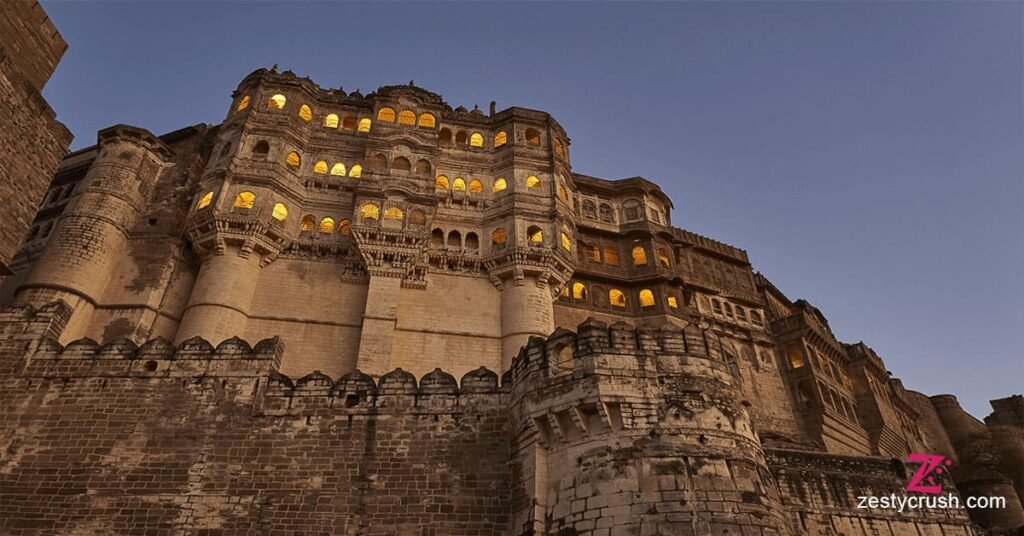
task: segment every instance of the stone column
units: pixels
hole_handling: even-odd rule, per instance
[[[222,253],[209,255],[204,259],[177,332],[176,343],[199,335],[214,345],[234,336],[244,337],[248,316],[257,287],[261,266],[261,255],[256,253],[244,254],[236,247],[229,247]]]
[[[397,320],[398,302],[402,279],[380,275],[373,275],[370,279],[360,338],[359,352],[357,361],[359,369],[372,376],[378,377],[390,371],[392,346]]]
[[[502,331],[501,335],[502,347],[501,363],[503,372],[509,368],[513,359],[532,336],[548,337],[554,329],[552,292],[546,279],[536,276],[523,276],[523,278],[504,281],[501,287],[501,317]]]

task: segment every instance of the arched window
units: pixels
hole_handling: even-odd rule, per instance
[[[507,238],[504,228],[496,228],[492,233],[491,237],[491,241],[492,245],[502,246],[506,244]]]
[[[362,166],[358,164],[354,164],[349,170],[349,176],[355,178],[361,178]]]
[[[501,147],[507,143],[507,133],[503,131],[499,131],[495,136],[494,140],[494,144],[495,148]]]
[[[351,231],[351,221],[347,219],[344,219],[339,222],[338,227],[338,233],[341,235],[349,235]]]
[[[647,261],[646,252],[643,246],[637,245],[632,248],[632,255],[633,261],[635,266],[643,266],[647,265]]]
[[[452,189],[455,191],[461,191],[465,192],[467,188],[466,184],[464,179],[460,177],[456,177],[452,183]]]
[[[539,146],[540,144],[540,133],[536,129],[530,128],[525,131],[525,136],[527,143],[532,145]]]
[[[290,167],[294,169],[298,169],[301,164],[301,159],[298,153],[294,151],[288,153],[286,160],[286,164]]]
[[[266,140],[261,140],[255,144],[252,151],[252,155],[255,157],[265,158],[269,152],[269,144]]]
[[[471,250],[479,250],[479,240],[477,235],[473,232],[466,233],[465,241],[465,245],[466,249]]]
[[[676,296],[670,295],[666,298],[667,305],[670,309],[674,309],[672,310],[678,309],[678,302]]]
[[[301,221],[300,226],[300,232],[312,232],[316,225],[316,221],[314,215],[305,215]]]
[[[404,214],[402,210],[397,207],[390,207],[385,210],[384,215],[384,219],[389,220],[401,220],[404,218]]]
[[[273,208],[272,215],[273,218],[278,221],[286,221],[288,213],[286,206],[282,203],[276,203]]]
[[[599,263],[601,262],[601,256],[600,249],[596,245],[590,244],[586,244],[584,248],[585,250],[586,257],[591,261]]]
[[[370,168],[375,171],[382,172],[387,170],[388,164],[386,157],[380,154],[376,154],[370,161]]]
[[[286,97],[282,94],[275,94],[269,99],[268,104],[268,109],[283,109],[287,101]]]
[[[614,213],[612,208],[609,204],[603,203],[600,206],[600,220],[606,222],[614,222]]]
[[[654,295],[652,291],[648,289],[642,289],[639,294],[639,298],[640,304],[642,308],[653,307],[655,304],[655,300]]]
[[[492,189],[495,193],[503,191],[507,188],[507,183],[506,179],[500,177],[495,180],[494,184]]]
[[[407,158],[399,156],[394,159],[392,163],[392,169],[403,171],[411,171],[411,163]]]
[[[480,193],[483,191],[483,187],[481,181],[477,179],[470,180],[468,187],[468,191],[472,193]]]
[[[312,110],[308,105],[304,104],[300,107],[298,115],[301,119],[308,122],[312,120]]]
[[[658,247],[658,258],[659,262],[662,266],[667,268],[670,267],[670,259],[667,250],[663,247]]]
[[[325,116],[323,123],[323,126],[327,128],[338,128],[339,124],[339,118],[337,114],[332,113]]]
[[[736,315],[738,320],[745,322],[747,321],[747,316],[745,311],[743,307],[738,305],[737,305],[735,309]]]
[[[435,189],[448,189],[450,186],[448,177],[444,175],[439,175],[435,180]]]
[[[712,309],[715,314],[722,315],[722,310],[721,303],[718,299],[713,299],[712,302]]]
[[[407,125],[411,126],[416,124],[416,116],[414,112],[410,110],[404,110],[399,113],[398,118],[399,124],[403,125]]]
[[[619,252],[616,246],[612,245],[606,245],[604,248],[604,262],[607,264],[616,266],[620,265],[620,261]]]
[[[582,203],[582,211],[584,216],[590,218],[597,218],[597,206],[593,201],[589,200],[584,200]]]
[[[478,132],[474,132],[470,137],[470,145],[473,147],[484,147],[484,139],[482,135]]]
[[[436,124],[436,120],[434,115],[429,113],[424,113],[419,116],[418,122],[418,126],[426,128],[434,128]]]
[[[587,298],[587,291],[585,285],[579,282],[575,282],[572,286],[572,296],[574,300],[580,300],[585,301]]]
[[[199,200],[197,204],[196,208],[199,209],[205,208],[211,204],[214,192],[213,191],[209,191],[202,196]]]
[[[321,219],[318,230],[320,234],[330,234],[334,232],[335,223],[333,219],[329,217],[324,217],[326,218]]]
[[[313,167],[313,173],[318,174],[326,174],[328,171],[328,165],[326,161],[321,160],[315,163]]]
[[[360,213],[361,219],[366,220],[372,219],[373,220],[379,220],[379,208],[376,204],[368,203],[361,206]]]
[[[787,359],[792,369],[796,369],[804,367],[806,365],[803,352],[800,348],[799,344],[794,343],[787,346],[786,353]]]
[[[439,133],[439,142],[444,144],[448,144],[452,142],[452,131],[447,128],[442,128]]]
[[[462,245],[461,232],[454,230],[449,233],[447,239],[447,247],[452,248],[461,249]]]
[[[724,303],[725,315],[729,318],[733,318],[733,309],[731,304],[727,302]]]
[[[233,208],[247,209],[251,209],[254,205],[256,197],[255,194],[250,191],[244,191],[237,194],[233,204]]]
[[[392,123],[396,121],[396,114],[393,108],[387,107],[382,107],[377,114],[377,120],[380,121]]]
[[[438,247],[442,247],[444,244],[444,231],[439,228],[435,228],[431,233],[431,244]]]
[[[358,126],[358,132],[365,133],[371,132],[370,131],[372,123],[371,119],[367,118],[364,118],[359,121]]]
[[[421,159],[417,161],[415,167],[415,171],[416,175],[423,177],[429,177],[432,171],[432,167],[429,161],[425,159]]]
[[[251,100],[249,95],[245,95],[239,102],[236,108],[236,112],[244,111],[249,105]]]
[[[763,321],[760,312],[756,311],[750,311],[750,317],[753,324],[759,327],[763,326]]]
[[[621,290],[612,288],[609,292],[609,302],[613,307],[624,308],[626,307],[626,301],[625,294]]]
[[[408,223],[414,225],[426,225],[426,216],[425,212],[419,209],[411,209],[408,219]]]
[[[345,166],[342,162],[338,162],[333,165],[329,173],[334,176],[345,176],[347,171]]]
[[[455,139],[455,143],[459,145],[463,145],[467,144],[468,137],[466,131],[460,131],[456,133]]]
[[[342,128],[346,130],[355,130],[357,127],[357,119],[353,116],[346,116],[342,121]]]
[[[572,250],[571,240],[565,232],[561,232],[561,245],[567,252]]]
[[[541,182],[539,178],[533,175],[529,175],[525,180],[525,184],[527,188],[537,188],[541,186]]]
[[[543,235],[542,231],[539,227],[535,226],[530,226],[527,230],[527,237],[529,242],[534,243],[543,243]]]

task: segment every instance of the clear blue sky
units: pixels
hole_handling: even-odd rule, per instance
[[[277,64],[326,86],[368,92],[381,85],[409,82],[442,94],[452,106],[522,105],[551,112],[569,131],[575,171],[610,178],[642,175],[659,183],[675,201],[673,223],[748,250],[754,264],[792,298],[807,298],[824,312],[842,341],[867,341],[909,387],[931,394],[953,392],[977,417],[989,414],[988,399],[1024,391],[1024,164],[1021,2],[887,2],[511,4],[441,3],[106,3],[44,2],[70,47],[44,94],[76,136],[74,148],[93,144],[96,130],[115,123],[135,124],[161,134],[190,124],[221,121],[236,83],[255,68]]]

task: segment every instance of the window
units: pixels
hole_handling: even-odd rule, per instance
[[[564,231],[561,235],[561,246],[567,251],[571,251],[572,249],[571,245],[571,241],[568,235]]]
[[[584,249],[587,258],[591,261],[599,263],[601,262],[601,256],[600,249],[596,245],[590,244],[586,244]]]
[[[250,96],[246,95],[245,94],[239,102],[237,106],[235,111],[238,112],[245,110],[249,106],[250,102]]]
[[[746,322],[747,318],[744,308],[741,306],[737,305],[735,309],[736,315],[739,320]]]
[[[404,213],[400,208],[396,207],[390,207],[385,210],[384,215],[384,219],[389,220],[402,220],[404,217]]]
[[[673,310],[678,309],[678,302],[676,297],[671,295],[666,298],[668,308],[673,309]]]
[[[623,210],[626,221],[635,221],[641,219],[641,207],[639,201],[631,199],[623,203]]]
[[[342,128],[346,130],[355,130],[357,127],[357,122],[355,116],[346,116],[342,121]]]
[[[465,241],[465,245],[466,249],[471,250],[479,250],[479,240],[477,235],[473,232],[466,233]]]
[[[253,147],[252,154],[255,157],[260,157],[265,158],[269,152],[269,144],[266,140],[261,140]]]
[[[557,189],[559,197],[560,197],[565,200],[568,201],[568,196],[566,190],[563,186],[562,184],[558,184]]]
[[[593,201],[589,200],[584,200],[582,204],[582,211],[584,216],[590,218],[597,218],[597,206]]]
[[[794,343],[789,345],[786,351],[786,355],[792,369],[796,369],[804,367],[806,363],[805,362],[804,356],[798,344]]]
[[[663,247],[658,247],[658,256],[659,264],[666,268],[670,267],[670,261],[667,250]]]
[[[324,217],[326,218],[321,219],[318,230],[320,234],[330,234],[334,232],[335,223],[333,219],[329,217]]]
[[[452,190],[457,191],[461,191],[465,192],[467,188],[466,184],[464,179],[460,177],[456,177],[452,183]]]
[[[197,204],[196,208],[199,209],[205,208],[211,204],[214,192],[213,191],[209,191],[202,196],[199,200]]]
[[[383,107],[378,111],[377,116],[377,120],[380,121],[393,123],[396,119],[396,114],[393,108],[387,107]]]
[[[491,237],[491,241],[492,245],[498,245],[502,246],[507,242],[507,237],[504,228],[498,228],[493,231]]]
[[[268,109],[283,109],[287,101],[286,97],[282,94],[274,94],[268,102]]]
[[[431,244],[438,247],[443,247],[444,243],[444,231],[439,228],[434,228],[431,234]]]
[[[362,133],[366,133],[370,132],[372,121],[368,118],[364,118],[359,121],[357,130]]]
[[[647,261],[646,252],[643,246],[637,245],[633,247],[631,254],[635,266],[647,266]]]
[[[407,125],[412,126],[416,124],[416,116],[414,112],[410,110],[404,110],[399,113],[398,118],[398,123],[402,125]]]
[[[536,129],[530,128],[525,131],[525,138],[528,144],[538,146],[540,145],[540,133]]]
[[[719,300],[715,299],[716,300],[712,300],[712,304],[713,312],[720,315],[722,314],[722,310],[721,303]]]
[[[434,115],[429,113],[424,113],[419,116],[418,126],[426,128],[434,128],[436,125],[436,120]]]
[[[658,211],[654,209],[651,209],[649,213],[650,214],[649,219],[650,219],[655,222],[660,223],[660,216]]]
[[[238,194],[235,199],[233,205],[234,208],[246,209],[250,209],[254,206],[254,202],[256,198],[255,194],[249,191],[243,191]]]
[[[461,249],[462,245],[461,234],[458,230],[454,230],[449,233],[447,239],[447,247],[455,249]]]
[[[273,218],[278,221],[286,221],[288,213],[286,206],[282,203],[276,203],[273,208],[272,215]]]
[[[410,213],[408,220],[408,224],[421,225],[426,225],[426,216],[425,212],[419,209],[412,209]]]
[[[507,188],[507,181],[503,178],[499,177],[494,183],[492,190],[496,193],[503,191]]]
[[[452,133],[450,129],[446,128],[442,128],[439,133],[439,142],[443,144],[450,144],[452,141]]]
[[[653,292],[649,289],[642,289],[639,294],[640,307],[644,308],[653,307],[655,304],[655,300]]]
[[[534,243],[543,243],[543,235],[542,231],[539,227],[535,226],[530,226],[527,230],[527,237],[529,242]]]
[[[751,310],[750,313],[750,318],[753,324],[757,326],[763,326],[763,321],[760,312]]]
[[[495,148],[501,147],[507,143],[507,133],[503,131],[499,131],[495,136],[494,140],[494,144]]]
[[[475,131],[470,137],[470,145],[473,147],[484,147],[484,140],[483,135]]]
[[[539,178],[533,175],[531,175],[526,178],[525,184],[527,188],[537,188],[541,186],[541,182]]]
[[[429,161],[425,159],[421,159],[417,161],[415,167],[415,171],[418,176],[429,177],[432,171],[432,167]]]
[[[483,191],[483,187],[481,181],[477,179],[473,179],[469,184],[468,191],[474,193],[480,193]]]
[[[324,117],[323,126],[327,128],[338,128],[339,124],[339,118],[337,114],[329,114]]]
[[[726,302],[722,305],[724,305],[725,314],[728,318],[732,318],[734,317],[733,313],[733,309],[731,304],[727,302]]]
[[[330,171],[330,174],[336,176],[345,176],[347,171],[345,165],[340,162],[333,165]]]
[[[325,161],[317,161],[313,168],[313,173],[318,174],[326,174],[328,170],[328,165]]]
[[[316,223],[315,217],[312,215],[305,215],[301,221],[300,226],[300,232],[312,232],[315,227]]]
[[[609,292],[609,301],[612,307],[625,308],[626,306],[626,301],[624,293],[618,289],[611,289]]]
[[[616,266],[620,265],[620,259],[618,250],[616,246],[612,245],[608,245],[604,247],[604,262],[607,264]]]
[[[554,143],[554,150],[558,156],[565,157],[565,148],[561,141],[555,138]]]
[[[388,163],[386,157],[380,154],[378,154],[371,158],[369,165],[371,169],[378,172],[382,172],[387,170]]]
[[[572,296],[574,300],[581,300],[585,301],[587,298],[587,291],[585,285],[579,282],[577,282],[572,285]]]
[[[411,162],[407,158],[399,156],[394,159],[392,163],[392,168],[396,170],[405,171],[411,171]]]
[[[435,180],[435,189],[449,189],[450,185],[448,177],[443,175],[439,175]]]
[[[349,235],[351,231],[351,221],[347,219],[344,219],[339,222],[338,227],[338,233],[341,235]]]
[[[369,203],[362,206],[360,210],[360,215],[363,220],[367,220],[370,219],[375,220],[379,220],[379,206]]]
[[[362,166],[358,164],[354,164],[349,170],[349,176],[355,178],[361,178]]]
[[[300,108],[298,114],[301,119],[307,122],[311,121],[312,117],[312,113],[311,108],[307,105],[303,104]]]
[[[600,206],[600,220],[606,222],[614,222],[614,215],[612,207],[606,203],[602,203]]]
[[[298,153],[294,151],[288,153],[286,160],[286,164],[290,167],[294,169],[298,169],[301,164],[301,159]]]

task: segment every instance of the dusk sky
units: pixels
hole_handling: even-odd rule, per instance
[[[612,179],[640,175],[658,183],[674,201],[673,224],[747,250],[754,265],[792,299],[805,298],[822,310],[840,340],[870,344],[908,388],[931,394],[952,393],[978,418],[989,414],[988,399],[1024,392],[1024,114],[1022,2],[550,3],[212,3],[43,2],[70,47],[43,94],[76,137],[73,149],[95,144],[97,130],[116,123],[134,124],[160,134],[193,124],[222,121],[237,83],[253,70],[275,64],[328,87],[369,92],[382,85],[410,82],[441,94],[451,106],[523,106],[551,112],[571,136],[570,156],[576,172]]]

